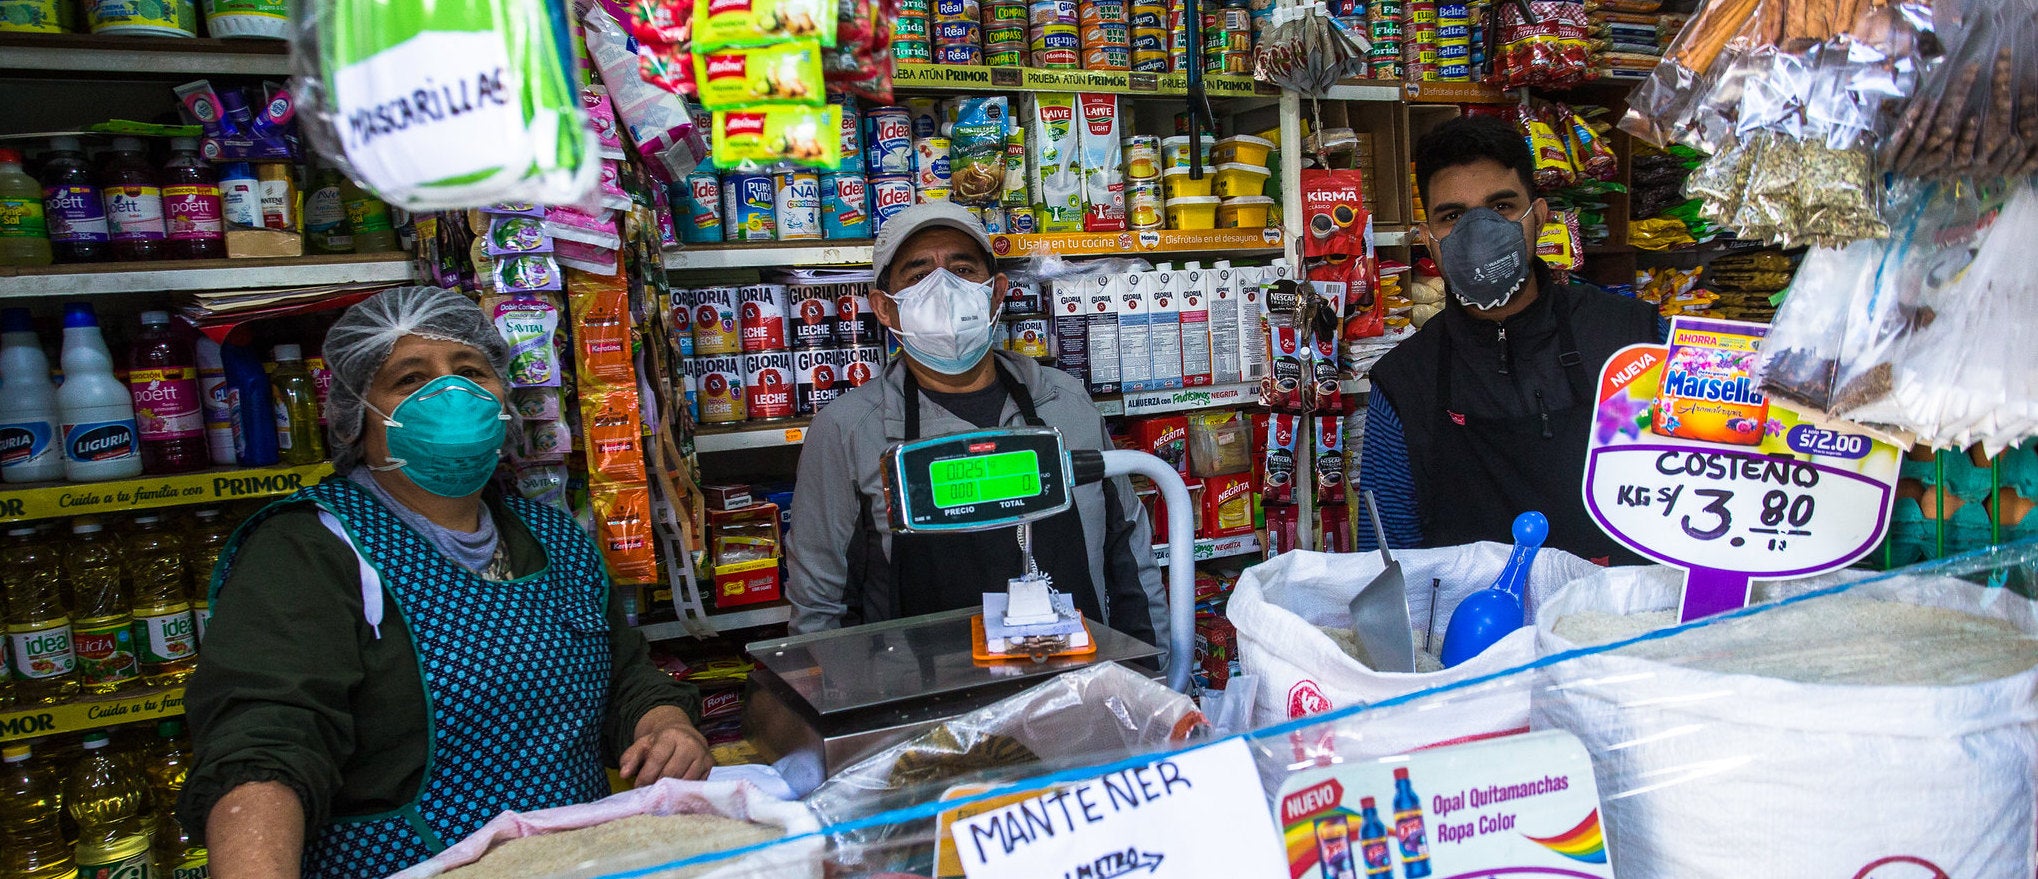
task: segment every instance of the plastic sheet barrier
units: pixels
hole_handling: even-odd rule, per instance
[[[1515,666],[1222,737],[1208,736],[1161,692],[1144,694],[1116,669],[1075,672],[1114,679],[1098,699],[1058,703],[1058,724],[1080,716],[1114,733],[1026,740],[989,731],[1027,729],[1025,714],[1053,701],[1022,693],[947,731],[947,753],[890,751],[843,774],[866,786],[882,776],[881,796],[830,795],[817,827],[780,840],[648,866],[624,853],[559,876],[596,879],[699,875],[749,861],[780,863],[794,849],[828,877],[995,877],[1246,876],[1330,879],[1349,877],[1836,877],[1840,879],[2032,879],[2038,869],[2038,602],[2038,540],[1967,554],[1884,574],[1765,585],[1751,607],[1678,626],[1676,572],[1645,568],[1600,570],[1538,596],[1531,624],[1535,656]],[[1457,714],[1497,703],[1528,704],[1527,729],[1405,751],[1409,728],[1463,725]],[[1235,860],[1212,860],[1210,840],[1220,840]]]

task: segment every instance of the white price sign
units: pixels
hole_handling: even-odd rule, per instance
[[[1764,326],[1724,321],[1678,319],[1669,346],[1633,346],[1616,353],[1602,370],[1584,487],[1586,508],[1605,532],[1644,556],[1688,571],[1680,620],[1689,620],[1745,606],[1749,580],[1805,577],[1846,566],[1873,550],[1883,540],[1894,495],[1899,452],[1863,434],[1803,422],[1800,415],[1762,396],[1751,376]]]
[[[1235,739],[1063,787],[988,811],[959,818],[948,829],[968,879],[1051,879],[1055,877],[1113,877],[1132,874],[1160,879],[1214,876],[1260,877],[1285,875],[1281,843],[1247,745]],[[1223,832],[1183,832],[1219,820]]]

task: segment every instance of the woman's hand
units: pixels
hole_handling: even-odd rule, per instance
[[[706,741],[683,710],[675,706],[661,705],[645,713],[636,724],[634,741],[620,758],[619,771],[624,776],[633,779],[635,786],[642,787],[667,777],[685,780],[702,780],[714,764]]]

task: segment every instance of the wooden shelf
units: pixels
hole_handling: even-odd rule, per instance
[[[800,267],[869,265],[874,257],[871,239],[769,242],[690,245],[664,252],[665,269],[672,270],[754,269]]]
[[[0,713],[0,744],[55,735],[71,734],[132,723],[146,722],[182,716],[184,712],[184,689],[180,686],[144,689],[108,697],[90,697],[49,705],[17,706]]]
[[[287,42],[279,40],[234,39],[184,39],[153,37],[116,37],[81,34],[8,34],[0,34],[0,71],[51,74],[90,73],[201,76],[214,75],[285,76],[291,73]]]
[[[236,259],[79,264],[36,267],[0,267],[0,298],[44,297],[329,286],[364,283],[399,283],[413,279],[413,266],[406,254],[375,254],[284,258]]]
[[[1008,92],[1095,92],[1158,97],[1185,97],[1187,93],[1187,74],[1136,73],[1121,71],[1044,69],[1025,67],[999,67],[908,63],[897,65],[893,80],[894,88],[907,91]],[[1207,94],[1213,98],[1278,96],[1279,90],[1270,84],[1259,83],[1249,76],[1207,75],[1203,80]]]
[[[316,483],[333,473],[331,463],[323,462],[311,465],[213,469],[189,473],[84,483],[58,483],[11,486],[0,489],[0,524],[69,516],[135,512],[143,510],[285,496]]]
[[[1217,253],[1247,257],[1280,255],[1283,236],[1282,229],[1270,227],[1263,229],[1173,230],[1084,233],[1053,233],[991,236],[993,253],[1003,259],[1052,254],[1064,257],[1107,256],[1130,254],[1192,253]]]

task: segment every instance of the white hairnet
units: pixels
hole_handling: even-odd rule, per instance
[[[363,395],[401,337],[411,335],[469,345],[485,355],[506,388],[509,348],[481,307],[458,292],[436,287],[418,286],[390,289],[355,304],[331,327],[324,340],[323,357],[334,379],[327,398],[328,432],[336,471],[346,473],[362,459],[361,439],[366,409]]]

